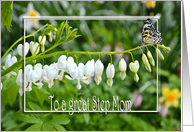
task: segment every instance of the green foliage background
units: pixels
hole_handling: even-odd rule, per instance
[[[106,115],[103,113],[94,113],[90,114],[76,113],[70,115],[67,113],[25,113],[21,110],[19,110],[20,106],[19,102],[23,100],[23,95],[21,98],[18,92],[19,86],[15,83],[16,77],[12,75],[8,80],[3,75],[0,80],[3,84],[3,88],[1,92],[1,130],[8,130],[15,127],[15,130],[64,130],[101,130],[110,131],[114,130],[149,131],[153,130],[162,131],[172,130],[176,131],[181,129],[181,104],[178,109],[170,108],[166,117],[159,116],[158,113],[109,113]],[[172,49],[169,53],[163,53],[165,58],[163,62],[159,60],[159,94],[163,84],[171,89],[176,88],[181,89],[180,71],[181,61],[181,2],[161,1],[156,2],[155,8],[149,9],[141,2],[116,2],[111,1],[102,3],[98,2],[69,2],[63,1],[57,2],[32,2],[35,9],[43,16],[78,16],[82,15],[87,16],[141,16],[158,15],[161,17],[159,21],[159,28],[163,39],[162,43]],[[50,110],[50,101],[47,96],[53,95],[60,102],[64,99],[67,103],[71,98],[78,99],[84,99],[95,95],[101,99],[107,99],[112,100],[112,97],[117,95],[123,99],[131,99],[133,92],[140,88],[148,82],[156,79],[156,67],[152,67],[152,73],[147,72],[141,60],[141,51],[133,52],[134,58],[140,62],[140,68],[138,72],[140,79],[139,83],[135,83],[133,79],[133,73],[127,69],[127,76],[125,80],[121,82],[118,66],[119,59],[113,57],[113,62],[116,67],[116,72],[113,85],[110,89],[106,83],[105,70],[102,77],[102,81],[98,87],[94,81],[89,85],[82,84],[82,89],[78,91],[76,88],[76,81],[69,81],[64,78],[60,82],[56,80],[53,87],[50,90],[45,82],[41,90],[34,86],[32,91],[27,93],[27,110]],[[101,51],[105,45],[110,45],[112,51],[114,51],[115,46],[119,44],[125,49],[134,48],[141,45],[141,32],[144,21],[122,21],[124,20],[110,21],[97,20],[91,21],[76,21],[70,20],[68,24],[74,28],[78,28],[78,32],[81,36],[74,40],[61,45],[48,53],[65,50],[74,51]],[[13,10],[11,26],[10,33],[3,25],[1,29],[1,55],[3,55],[10,46],[19,38],[23,35],[22,25],[19,19],[19,15],[26,13],[28,2],[21,1],[13,2]],[[156,106],[156,85],[155,83],[148,86],[142,93],[143,100],[141,107],[137,108],[132,107],[132,110],[155,110]],[[58,28],[62,20],[43,20],[39,22],[42,26],[47,23],[52,24]],[[91,58],[88,56],[78,55],[80,62],[86,63]],[[100,57],[105,67],[110,61],[110,56]],[[50,64],[56,61],[54,57],[45,59],[45,64]],[[131,57],[128,53],[124,55],[128,65],[131,61]],[[156,54],[153,48],[149,48],[155,60],[156,62]],[[12,53],[17,56],[18,60],[21,58],[16,54],[18,53],[15,46]],[[47,41],[46,49],[52,46],[54,42],[50,43]],[[29,42],[35,38],[30,38],[25,40]],[[98,56],[91,56],[97,61]],[[37,29],[32,29],[28,34],[33,32]],[[1,67],[4,65],[4,61],[2,61]],[[17,128],[19,124],[23,126]],[[36,62],[42,62],[40,59]],[[142,50],[146,53],[146,49]]]

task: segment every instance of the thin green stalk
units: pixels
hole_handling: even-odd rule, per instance
[[[22,37],[17,40],[16,42],[11,45],[11,46],[5,53],[2,57],[1,60],[1,62],[4,58],[15,45],[19,42],[24,39],[24,37],[23,35]],[[34,34],[38,33],[41,29],[49,25],[47,24],[45,25],[39,29],[35,32],[27,36],[25,36],[25,38],[28,38],[34,36]]]
[[[27,122],[22,122],[22,123],[15,127],[8,130],[9,131],[13,131],[18,129],[28,124]]]
[[[117,54],[130,53],[132,51],[138,50],[140,48],[148,46],[153,46],[153,44],[146,44],[148,45],[144,45],[139,47],[139,46],[135,48],[123,51],[119,51],[105,52],[86,52],[82,51],[68,52],[68,55],[75,55],[79,54],[86,55],[89,53],[91,55],[98,55],[105,54],[110,55]],[[55,55],[62,55],[67,54],[67,51],[61,51],[48,54],[44,55],[44,54],[58,46],[60,44],[56,44],[54,45],[50,48],[46,50],[46,51],[39,54],[35,56],[27,57],[26,60],[26,64],[31,61],[36,59],[37,60],[39,59],[52,57],[53,55],[57,56]],[[1,77],[2,76],[10,72],[11,71],[18,69],[20,69],[23,65],[23,61],[21,60],[15,63],[10,67],[5,70],[4,69],[1,73]]]
[[[130,52],[129,52],[131,55],[133,63],[134,61],[133,54]]]
[[[112,66],[112,56],[113,55],[109,54],[110,55],[110,59],[111,61],[110,62]]]

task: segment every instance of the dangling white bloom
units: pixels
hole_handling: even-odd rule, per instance
[[[70,76],[66,75],[65,77],[69,80],[73,80],[76,79],[77,81],[77,88],[80,89],[81,89],[81,87],[80,80],[84,82],[85,84],[86,82],[87,81],[83,80],[84,75],[84,71],[85,67],[83,63],[79,63],[78,67],[77,67],[76,63],[71,63],[71,67],[69,68],[69,72]]]
[[[68,58],[64,55],[63,55],[61,56],[60,56],[57,63],[58,67],[61,71],[60,75],[59,76],[59,80],[62,80],[64,73],[65,72],[67,71],[67,63],[68,63],[66,59]]]
[[[25,74],[22,74],[22,69],[20,69],[18,73],[18,75],[16,81],[17,85],[21,87],[20,88],[18,91],[20,94],[20,96],[22,96],[24,91],[24,87],[26,90],[27,84],[28,83],[26,79],[25,78],[25,83],[24,80],[23,75]]]
[[[94,75],[94,60],[93,58],[90,62],[90,60],[85,64],[85,68],[84,72],[86,79],[86,83],[89,84],[90,82],[90,77]]]
[[[45,45],[44,47],[46,40],[46,36],[43,36],[43,39],[42,36],[38,36],[40,37],[38,39],[41,46],[41,51],[44,52],[45,50]]]
[[[69,73],[69,69],[70,69],[72,64],[74,64],[74,60],[73,57],[68,57],[66,66],[67,70],[66,72]]]
[[[1,91],[3,86],[2,83],[1,81],[1,83]]]
[[[107,83],[109,87],[110,89],[113,83],[113,78],[115,74],[115,69],[113,64],[109,63],[107,68],[106,71],[107,79],[108,77]]]
[[[31,41],[30,44],[30,49],[32,56],[34,54],[35,50],[36,52],[35,56],[36,55],[38,54],[39,50],[40,49],[38,45],[40,45],[36,42],[35,44],[34,41]],[[38,50],[36,51],[36,49]],[[38,47],[38,49],[37,48]]]
[[[20,43],[17,47],[17,50],[18,54],[22,57],[26,56],[27,52],[28,54],[29,48],[29,43],[27,42],[26,41],[23,47],[22,43],[21,45]],[[25,53],[23,53],[24,51],[24,46],[25,46]]]
[[[54,63],[49,66],[45,68],[47,69],[43,69],[46,71],[43,73],[47,75],[45,77],[44,75],[44,79],[48,82],[49,89],[50,88],[52,87],[54,83],[53,80],[58,78],[58,73],[59,69],[58,68],[57,63]]]
[[[23,18],[27,18],[25,17],[30,18],[39,18],[40,16],[39,12],[37,12],[34,8],[32,3],[30,2],[27,7],[27,12],[26,13],[21,15],[19,18],[21,21],[22,19]],[[27,20],[26,26],[26,30],[29,30],[33,28],[33,27],[37,29],[38,27],[39,29],[39,20],[37,19],[31,19]]]
[[[17,60],[17,59],[14,55],[11,59],[11,54],[8,54],[5,60],[5,66],[3,66],[3,68],[4,70],[11,66],[18,61]],[[6,74],[6,78],[8,79],[12,73],[12,75],[16,75],[18,74],[12,71],[10,73]]]
[[[100,81],[101,83],[102,78],[102,76],[101,78],[104,68],[104,67],[103,63],[99,60],[97,60],[94,67],[95,73],[95,80],[97,85],[99,85]]]
[[[46,40],[46,36],[43,36],[43,39],[42,36],[39,36],[38,41],[39,39],[39,43],[42,45],[45,45]],[[42,40],[42,41],[41,42],[41,40]]]
[[[27,91],[31,91],[33,89],[31,87],[32,83],[33,83],[39,87],[40,88],[41,88],[43,84],[41,83],[36,83],[36,81],[40,80],[42,76],[42,64],[38,63],[34,66],[34,71],[32,65],[30,65],[30,64],[25,67],[26,72],[25,75],[26,73],[26,78],[29,83],[29,85],[27,89]]]
[[[131,62],[129,65],[130,70],[133,72],[134,72],[134,79],[137,83],[139,81],[139,77],[137,73],[137,72],[139,69],[139,62],[136,60],[135,62]]]
[[[125,60],[122,58],[119,63],[119,68],[121,72],[120,75],[122,80],[124,80],[124,79],[126,76],[126,70],[127,68]]]

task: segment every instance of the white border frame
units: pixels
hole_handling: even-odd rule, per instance
[[[42,16],[37,18],[29,17],[25,17],[23,18],[24,26],[24,45],[25,43],[25,34],[26,20],[32,19],[45,20],[49,20],[47,19],[54,20],[147,20],[147,18],[149,18],[153,20],[156,20],[157,26],[156,30],[157,29],[158,31],[158,19],[160,19],[160,17],[158,16],[48,16]],[[42,112],[56,112],[71,113],[69,112],[78,113],[86,113],[90,112],[97,113],[95,112],[102,113],[127,113],[131,112],[138,113],[146,113],[144,112],[150,113],[155,112],[159,112],[158,109],[158,51],[157,53],[157,86],[157,106],[156,110],[151,111],[147,110],[149,111],[57,111],[53,110],[47,111],[48,110],[42,111],[26,111],[26,107],[25,106],[26,102],[25,97],[25,87],[24,90],[24,112],[28,113],[29,112],[35,112],[33,113]],[[25,74],[25,55],[24,57],[24,76]],[[25,47],[24,49],[24,54],[25,52]],[[25,76],[24,78],[24,83],[25,81]],[[157,48],[158,50],[158,46],[157,44]]]

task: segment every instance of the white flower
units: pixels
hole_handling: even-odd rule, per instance
[[[34,41],[31,41],[30,44],[30,50],[32,55],[34,54],[35,50],[36,52],[36,54],[34,55],[38,54],[40,47],[39,49],[39,44],[36,42],[35,44]],[[36,49],[38,50],[36,51]],[[38,49],[37,48],[38,47]]]
[[[5,60],[5,66],[3,66],[3,68],[4,70],[8,68],[13,65],[13,64],[17,62],[17,59],[14,55],[11,59],[11,54],[8,54]],[[11,71],[10,73],[6,74],[6,78],[8,79],[12,73],[12,75],[17,75],[15,72]]]
[[[66,72],[69,73],[69,69],[70,69],[72,64],[74,64],[74,60],[73,57],[68,57],[66,66],[67,70]]]
[[[65,55],[61,55],[63,56],[60,56],[57,63],[58,67],[61,71],[60,75],[59,76],[59,80],[62,80],[64,73],[65,72],[67,71],[67,65],[68,61],[67,63],[67,57]]]
[[[94,60],[93,58],[90,62],[90,60],[85,64],[85,68],[84,73],[86,77],[86,81],[88,85],[90,82],[90,77],[94,75]]]
[[[120,75],[122,80],[124,80],[124,79],[126,76],[126,72],[127,66],[125,60],[122,58],[119,63],[119,69],[121,72],[121,74]]]
[[[80,89],[81,89],[81,87],[80,80],[84,82],[85,84],[86,82],[87,81],[83,80],[84,74],[84,67],[85,67],[83,63],[79,63],[78,68],[76,64],[77,63],[71,63],[71,67],[69,68],[69,72],[70,76],[66,75],[65,77],[70,80],[72,80],[76,79],[77,81],[77,88]]]
[[[135,62],[131,62],[129,65],[130,70],[133,72],[134,72],[134,79],[137,83],[139,81],[139,77],[137,73],[137,72],[139,69],[139,62],[136,60]]]
[[[45,68],[44,71],[45,76],[44,77],[44,81],[45,79],[48,83],[49,88],[51,88],[53,85],[54,84],[53,79],[57,79],[58,77],[58,72],[59,70],[57,64],[58,63],[55,63],[51,64],[51,65],[47,67],[43,67]]]
[[[151,72],[151,68],[148,60],[145,54],[143,54],[142,57],[143,62],[145,65],[146,69],[150,72]]]
[[[39,36],[38,41],[39,39],[39,43],[42,45],[45,45],[46,40],[46,36],[43,36],[43,39],[42,36]],[[42,40],[42,41],[41,42],[41,40]]]
[[[97,60],[94,67],[95,75],[95,80],[97,85],[99,85],[100,81],[101,83],[102,78],[102,76],[101,78],[104,68],[104,67],[103,63],[99,60]]]
[[[114,65],[109,63],[107,68],[106,71],[107,79],[108,77],[107,83],[110,89],[111,85],[112,87],[113,82],[113,78],[115,74],[115,70]]]
[[[22,57],[26,56],[27,52],[28,54],[29,48],[29,43],[27,42],[26,41],[23,47],[22,43],[21,45],[20,43],[17,47],[17,50],[18,54]],[[25,46],[25,55],[24,52],[24,46]]]
[[[30,2],[27,7],[27,13],[23,14],[18,18],[21,20],[23,19],[21,18],[39,18],[40,16],[39,12],[38,12],[35,10],[34,9],[33,4]],[[37,19],[31,19],[27,21],[26,26],[26,30],[31,30],[33,27],[37,29],[39,26],[39,20]]]
[[[20,94],[20,96],[22,96],[24,91],[24,87],[25,89],[27,87],[27,83],[28,83],[26,79],[25,78],[25,83],[24,80],[22,72],[22,69],[20,69],[18,73],[18,75],[16,81],[17,85],[21,87],[20,88],[18,91]]]
[[[132,72],[137,73],[137,72],[139,69],[139,62],[137,60],[133,63],[132,61],[129,65],[129,67]]]
[[[33,83],[39,87],[40,88],[41,88],[43,84],[40,82],[41,83],[36,83],[36,81],[40,80],[42,76],[42,64],[38,63],[34,66],[34,71],[32,65],[30,65],[30,64],[25,67],[25,72],[26,70],[25,74],[26,78],[29,83],[29,85],[27,89],[27,91],[31,91],[33,89],[31,87],[32,83]]]

